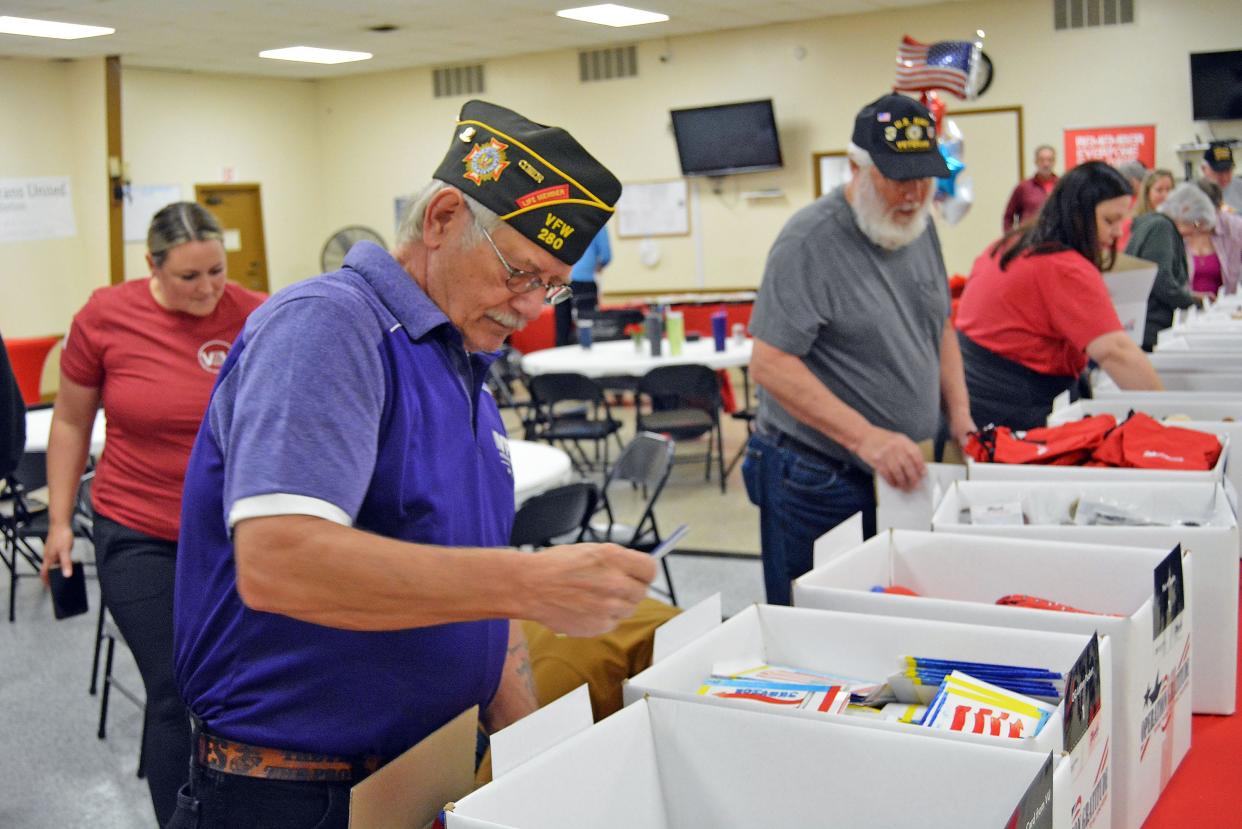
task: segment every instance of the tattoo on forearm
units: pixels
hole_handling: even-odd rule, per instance
[[[522,681],[526,689],[534,699],[538,699],[537,689],[535,685],[529,651],[528,644],[524,640],[517,643],[511,644],[508,649],[508,657],[514,664],[514,672]]]

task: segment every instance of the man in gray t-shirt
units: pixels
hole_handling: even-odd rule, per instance
[[[863,512],[865,535],[875,532],[874,472],[902,490],[916,488],[926,471],[917,441],[933,437],[943,408],[952,436],[960,441],[973,429],[956,337],[948,321],[949,297],[940,244],[928,217],[936,178],[947,175],[930,113],[912,98],[893,94],[871,103],[858,114],[850,150],[851,181],[795,214],[772,246],[750,327],[755,340],[751,370],[760,388],[757,431],[750,441],[744,475],[751,500],[760,507],[765,584],[769,603],[789,604],[791,580],[810,569],[813,540],[855,512]]]

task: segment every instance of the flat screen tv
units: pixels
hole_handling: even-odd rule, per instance
[[[780,168],[783,162],[771,99],[670,111],[682,171],[685,176],[722,176],[735,173],[763,171]]]
[[[1225,120],[1242,119],[1242,50],[1190,54],[1193,115],[1194,120]]]

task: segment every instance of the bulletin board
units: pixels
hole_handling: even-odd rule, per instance
[[[668,181],[624,183],[622,194],[616,209],[616,226],[618,238],[636,238],[658,236],[682,236],[690,234],[690,226],[686,179],[677,179]]]

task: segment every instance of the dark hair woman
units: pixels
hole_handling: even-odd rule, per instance
[[[1063,176],[1044,204],[1034,224],[1011,232],[987,249],[974,263],[956,318],[973,418],[978,425],[994,424],[1023,429],[1043,425],[1057,395],[1074,387],[1089,358],[1095,361],[1124,389],[1160,389],[1160,381],[1146,356],[1124,330],[1108,294],[1101,272],[1115,263],[1117,240],[1130,210],[1131,187],[1122,175],[1103,162],[1086,162]]]
[[[61,356],[61,378],[53,415],[48,452],[49,532],[44,549],[43,579],[51,567],[72,572],[72,506],[87,457],[96,410],[102,405],[107,419],[105,445],[92,486],[95,550],[102,600],[133,653],[146,689],[145,770],[158,824],[165,825],[175,811],[177,790],[189,778],[190,722],[174,682],[172,647],[173,580],[183,483],[190,452],[224,356],[250,313],[265,297],[227,282],[223,233],[214,216],[196,203],[178,202],[157,211],[149,227],[147,261],[152,276],[96,290],[74,319]]]

